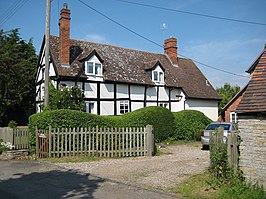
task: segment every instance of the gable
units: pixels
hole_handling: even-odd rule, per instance
[[[35,77],[35,83],[39,82],[43,80],[44,80],[45,63],[45,44],[44,39],[43,41],[39,55],[37,64],[38,63],[36,72]],[[58,75],[57,74],[56,68],[53,63],[53,59],[51,55],[49,61],[50,62],[49,67],[49,75],[50,77],[54,77]]]
[[[243,113],[266,112],[266,49],[264,49],[264,51],[257,62],[256,66],[255,66],[253,74],[249,83],[248,84],[247,89],[244,95],[242,100],[239,105],[236,112]]]

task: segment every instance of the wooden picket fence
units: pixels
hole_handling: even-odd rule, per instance
[[[149,156],[153,155],[154,151],[154,140],[153,127],[150,125],[148,125],[144,128],[76,128],[52,129],[50,126],[49,130],[41,130],[36,128],[36,151],[37,157],[41,158],[50,157],[58,157],[82,155],[90,156],[105,157],[116,157],[139,156]]]
[[[210,144],[213,143],[214,143],[214,145],[218,147],[222,145],[222,144],[227,146],[227,151],[228,161],[230,168],[232,168],[234,172],[237,172],[238,170],[239,158],[239,149],[240,141],[239,132],[237,131],[233,131],[227,135],[226,142],[224,142],[223,129],[222,127],[219,127],[216,136],[214,132],[210,133]]]
[[[29,141],[30,137],[30,133],[28,127],[18,127],[14,128],[5,127],[1,128],[0,129],[0,139],[1,139],[5,142],[10,142],[13,146],[14,144],[16,150],[23,149],[28,149],[30,148]]]

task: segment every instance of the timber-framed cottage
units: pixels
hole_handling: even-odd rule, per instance
[[[77,85],[83,88],[85,104],[84,111],[91,113],[102,115],[118,115],[129,112],[148,106],[163,106],[175,112],[187,109],[199,110],[214,121],[218,116],[218,103],[220,98],[213,87],[191,59],[179,58],[178,53],[177,42],[175,38],[169,38],[164,41],[164,54],[153,53],[85,41],[70,39],[70,11],[67,7],[66,3],[60,13],[59,28],[59,36],[50,36],[50,78],[54,86],[58,89],[65,87],[70,87]],[[38,67],[35,80],[36,86],[36,96],[37,112],[41,111],[40,103],[43,103],[44,89],[44,78],[45,42],[43,41],[39,56]]]

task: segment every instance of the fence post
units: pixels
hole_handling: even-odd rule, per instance
[[[51,126],[49,126],[48,137],[48,146],[49,144],[48,151],[49,149],[48,154],[49,154],[48,157],[51,158],[51,130],[52,132]]]
[[[227,147],[228,160],[230,168],[232,168],[235,173],[237,172],[238,168],[238,146],[237,133],[238,132],[234,131],[233,132],[232,131],[230,135],[229,133]]]
[[[39,143],[38,130],[37,125],[35,128],[36,144],[36,155],[38,159],[39,156]]]
[[[147,138],[147,155],[149,156],[153,156],[154,154],[154,138],[153,127],[152,125],[148,125],[146,126]]]
[[[98,141],[99,143],[98,138],[99,133],[98,130],[99,132],[99,128],[97,125],[96,127],[96,132],[95,130],[96,140],[96,156],[98,157],[99,156],[98,152],[99,148],[99,144]]]
[[[232,168],[232,152],[231,154],[232,150],[231,152],[232,140],[232,133],[228,135],[227,140],[227,153],[229,166]]]

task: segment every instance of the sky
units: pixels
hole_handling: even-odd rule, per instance
[[[68,7],[71,11],[71,27],[70,34],[73,39],[90,41],[150,52],[163,53],[163,48],[148,41],[126,30],[107,19],[80,2],[81,1],[90,6],[131,30],[149,39],[162,46],[165,39],[172,37],[177,38],[178,44],[178,53],[194,60],[231,73],[243,75],[248,77],[232,75],[215,70],[198,63],[196,63],[202,72],[215,88],[222,87],[225,83],[229,83],[234,86],[244,87],[249,81],[248,74],[244,72],[249,68],[263,50],[266,43],[266,25],[257,25],[217,19],[187,14],[126,3],[116,0],[51,0],[51,25],[50,29],[51,35],[59,35],[59,15],[64,3],[68,3]],[[166,8],[201,14],[234,19],[262,23],[266,24],[266,0],[172,0],[128,0],[128,1]],[[46,0],[0,0],[0,29],[7,31],[12,29],[19,28],[20,35],[23,40],[28,41],[32,38],[37,55],[40,49],[45,29]],[[22,5],[17,9],[11,9],[15,5]],[[162,28],[164,23],[166,28]]]

